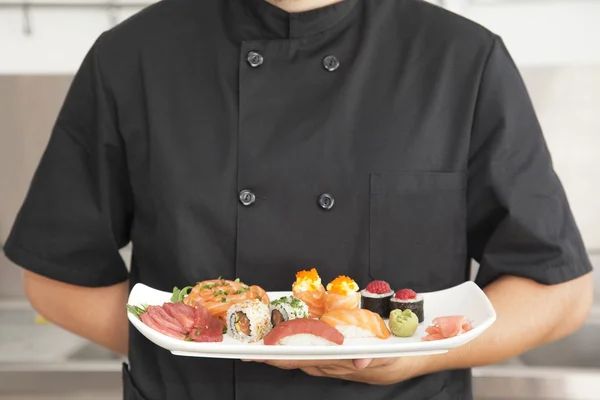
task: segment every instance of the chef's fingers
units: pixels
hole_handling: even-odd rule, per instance
[[[393,364],[397,362],[397,358],[374,358],[376,359],[371,359],[366,367],[360,368],[357,365],[357,369],[370,368],[375,368],[386,367]],[[359,360],[353,360],[356,367],[356,362],[361,361]]]
[[[319,368],[342,368],[349,371],[357,371],[353,364],[351,360],[281,360],[268,360],[266,361],[262,361],[266,364],[279,368],[284,369],[288,369]]]
[[[396,361],[396,359],[390,358],[382,358],[380,359],[358,359],[352,360],[352,365],[334,366],[327,365],[315,367],[323,374],[320,376],[330,376],[335,377],[359,374],[366,369],[378,369],[378,374],[385,370]]]
[[[354,366],[357,370],[361,370],[368,367],[373,361],[373,359],[356,359],[352,361]]]

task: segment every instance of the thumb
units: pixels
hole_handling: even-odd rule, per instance
[[[356,359],[352,361],[355,368],[360,370],[368,367],[372,361],[372,359]]]

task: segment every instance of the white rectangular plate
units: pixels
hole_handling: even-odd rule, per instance
[[[464,345],[479,336],[493,324],[496,318],[494,308],[485,294],[475,283],[469,281],[445,290],[421,294],[424,299],[424,321],[413,336],[408,338],[391,337],[385,340],[376,338],[355,338],[345,339],[344,344],[339,346],[265,346],[262,341],[250,344],[241,343],[225,333],[222,343],[202,343],[185,341],[172,338],[150,328],[135,316],[128,312],[129,321],[150,341],[176,355],[185,356],[253,360],[300,360],[335,359],[380,358],[444,353],[451,349]],[[436,316],[464,315],[473,323],[473,329],[456,337],[437,341],[422,341],[426,328]],[[136,284],[129,295],[128,304],[135,305],[160,305],[170,301],[171,293],[156,290],[143,284]],[[283,296],[291,295],[291,292],[267,292],[271,301]]]

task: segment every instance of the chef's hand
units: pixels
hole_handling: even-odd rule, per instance
[[[293,369],[299,369],[311,376],[334,378],[370,384],[377,385],[388,385],[400,382],[419,375],[418,368],[419,363],[415,361],[415,357],[409,357],[405,358],[390,358],[343,360],[288,361],[271,360],[267,361],[258,361],[278,368],[290,370]]]

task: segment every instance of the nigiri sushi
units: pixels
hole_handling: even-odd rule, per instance
[[[359,288],[355,281],[348,277],[340,275],[327,285],[327,292],[325,300],[325,313],[335,310],[344,309],[344,310],[353,309],[359,309],[361,304],[361,294],[358,292]]]
[[[286,321],[280,323],[267,334],[264,338],[264,345],[290,345],[294,346],[337,345],[342,345],[344,341],[344,336],[337,330],[325,322],[317,319],[309,319],[299,318]]]
[[[325,322],[338,330],[347,338],[357,338],[376,337],[382,339],[386,339],[390,337],[390,332],[383,319],[378,314],[365,309],[352,309],[350,310],[336,310],[326,313],[321,317],[321,321]]]
[[[292,295],[308,305],[309,318],[319,318],[324,312],[324,307],[326,291],[315,268],[314,268],[309,271],[304,270],[297,273],[296,276],[296,280],[292,286]]]

